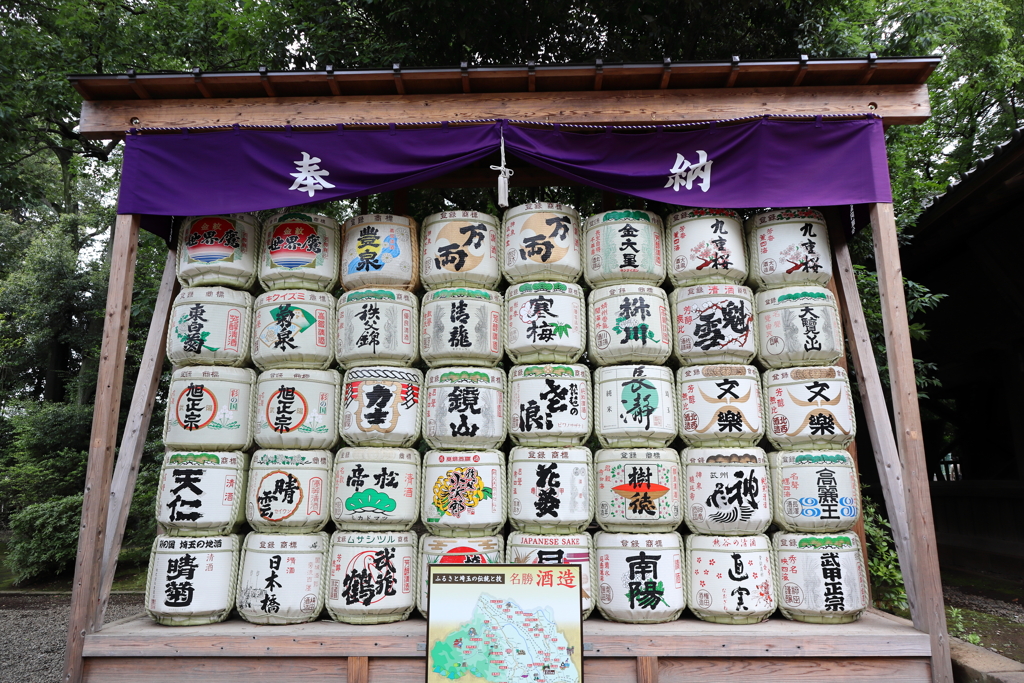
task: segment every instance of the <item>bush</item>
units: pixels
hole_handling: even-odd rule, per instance
[[[81,493],[27,506],[10,517],[11,537],[8,546],[9,553],[5,563],[15,576],[15,583],[19,584],[34,577],[52,574],[58,574],[73,568],[76,556],[83,498]]]
[[[862,495],[863,507],[863,518],[868,550],[868,570],[874,604],[878,608],[892,613],[905,612],[908,608],[907,596],[889,521],[880,512],[877,504],[865,495]]]

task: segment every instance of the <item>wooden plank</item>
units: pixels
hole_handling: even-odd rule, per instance
[[[204,683],[318,683],[344,683],[347,679],[347,659],[342,657],[297,658],[265,658],[210,657],[206,658],[98,658],[86,660],[84,683],[181,683],[185,681],[198,681]]]
[[[892,125],[923,123],[930,115],[927,86],[918,85],[847,86],[665,90],[487,93],[465,93],[433,95],[247,98],[83,101],[80,131],[89,139],[119,139],[128,128],[172,128],[240,124],[274,126],[391,123],[497,118],[589,124],[643,124],[702,121],[771,114],[782,115],[855,114],[868,112],[870,103],[877,105],[874,111]]]
[[[111,476],[114,460],[134,277],[141,217],[137,215],[119,215],[116,220],[103,332],[81,520],[64,665],[64,681],[78,683],[82,674],[82,654],[85,636],[95,630],[95,602],[98,597],[102,554],[104,545]]]
[[[347,677],[348,683],[368,683],[369,679],[369,659],[364,656],[348,657],[348,662]]]
[[[882,307],[897,443],[902,456],[908,527],[913,558],[913,582],[917,601],[910,603],[915,627],[930,634],[932,649],[932,680],[938,683],[952,683],[952,670],[930,496],[928,471],[926,463],[904,289],[895,222],[892,203],[877,203],[870,206],[879,291]]]
[[[659,683],[659,658],[650,656],[641,656],[636,658],[636,678],[638,683]]]
[[[167,255],[143,356],[138,374],[128,418],[112,480],[101,569],[100,585],[94,621],[97,625],[103,624],[135,484],[165,357],[165,343],[171,304],[178,288],[176,276],[177,253],[171,249]]]
[[[630,658],[609,659],[605,658],[600,659],[584,658],[584,682],[589,683],[637,683],[637,670],[636,659]]]
[[[732,658],[704,658],[700,659],[660,659],[660,683],[690,683],[694,681],[724,682],[791,683],[802,681],[817,683],[824,681],[831,683],[875,683],[879,681],[898,681],[902,683],[929,683],[930,677],[928,660],[924,658],[906,659],[850,658],[840,660],[768,658],[756,659]]]

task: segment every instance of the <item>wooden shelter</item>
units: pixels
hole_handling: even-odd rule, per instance
[[[198,128],[242,124],[271,127],[330,124],[363,125],[500,118],[565,124],[640,125],[710,121],[757,115],[877,114],[889,125],[922,123],[930,114],[926,79],[939,61],[935,58],[884,59],[871,54],[867,59],[780,61],[636,64],[435,68],[352,71],[220,73],[80,75],[69,78],[84,99],[80,132],[90,138],[115,139],[131,128]],[[760,680],[858,680],[953,681],[892,204],[868,205],[872,221],[891,377],[895,424],[890,421],[862,310],[843,227],[848,218],[839,207],[822,207],[829,219],[838,293],[876,460],[910,598],[913,625],[873,610],[856,624],[828,627],[774,619],[755,626],[723,626],[689,619],[658,625],[629,625],[590,619],[584,627],[585,675],[589,681]],[[66,659],[66,681],[178,681],[191,674],[205,681],[374,681],[419,679],[425,668],[425,622],[419,619],[371,627],[319,622],[295,626],[255,626],[238,620],[202,627],[165,628],[141,617],[103,626],[103,619],[163,357],[170,304],[176,288],[174,251],[169,255],[116,467],[114,457],[140,215],[120,215],[117,220]],[[495,183],[494,171],[466,168],[430,183],[462,186]],[[511,179],[519,185],[565,184],[552,174],[525,168]]]

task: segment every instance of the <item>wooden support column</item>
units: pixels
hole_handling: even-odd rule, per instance
[[[152,416],[152,410],[165,358],[165,344],[172,301],[178,289],[176,274],[177,253],[172,249],[167,256],[143,356],[140,367],[111,485],[109,509],[107,513],[99,592],[94,619],[97,628],[102,627],[116,568],[128,514],[131,504],[139,466]]]
[[[897,443],[902,457],[907,510],[914,574],[913,581],[917,598],[912,615],[915,627],[930,634],[932,648],[932,680],[936,683],[953,683],[951,662],[930,496],[930,488],[922,436],[916,382],[894,214],[892,203],[877,203],[870,206],[878,282],[884,324]]]
[[[98,598],[101,566],[118,423],[141,216],[137,215],[118,215],[115,226],[105,315],[83,503],[64,666],[64,682],[80,683],[83,671],[82,655],[85,635],[95,630],[95,603]]]
[[[368,657],[364,656],[348,656],[346,683],[368,683],[369,675]]]
[[[637,657],[636,670],[636,677],[637,683],[658,683],[659,679],[659,664],[658,657],[654,656],[641,656]]]

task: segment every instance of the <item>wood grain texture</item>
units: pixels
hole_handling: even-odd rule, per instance
[[[584,683],[637,683],[637,660],[633,658],[603,658],[599,659],[584,658]]]
[[[850,658],[840,660],[822,659],[755,659],[733,658],[673,659],[661,658],[660,663],[660,683],[691,683],[696,680],[705,683],[795,683],[803,681],[810,683],[876,683],[880,681],[898,681],[902,683],[927,683],[931,680],[929,661],[925,658],[906,659]]]
[[[87,138],[104,139],[120,138],[130,128],[219,126],[237,124],[274,126],[391,123],[501,118],[565,123],[600,124],[642,124],[703,121],[769,114],[861,114],[871,109],[891,124],[922,123],[931,115],[927,87],[918,85],[812,87],[500,93],[469,93],[426,95],[187,99],[179,100],[116,100],[83,102],[80,130]]]
[[[96,601],[98,597],[101,566],[118,423],[141,216],[135,215],[119,215],[116,221],[98,373],[97,385],[80,527],[64,666],[64,682],[79,683],[82,673],[82,654],[85,636],[95,630]]]
[[[406,681],[425,681],[426,669],[426,663],[425,656],[417,659],[407,658],[389,658],[373,657],[369,659],[368,676],[369,683],[398,683]]]
[[[638,656],[636,662],[636,675],[637,683],[659,683],[659,658],[650,656]]]
[[[84,683],[180,683],[187,681],[206,683],[345,683],[347,679],[347,657],[290,658],[261,658],[208,657],[204,658],[102,658],[85,660]],[[393,683],[409,679],[391,679]]]
[[[347,671],[348,683],[368,683],[369,679],[369,661],[367,657],[363,656],[348,657]]]
[[[896,228],[892,204],[878,203],[870,206],[879,291],[882,308],[897,443],[902,456],[908,527],[912,544],[914,589],[916,594],[916,604],[911,604],[913,621],[916,627],[930,634],[932,649],[932,680],[936,683],[953,683],[952,670],[930,496],[928,473],[922,436],[916,382]]]

